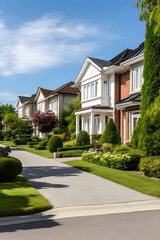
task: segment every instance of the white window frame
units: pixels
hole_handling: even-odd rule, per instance
[[[143,64],[139,65],[136,65],[131,68],[131,93],[138,92],[140,91],[143,83]]]
[[[98,97],[98,81],[93,81],[95,82],[92,82],[83,86],[82,87],[82,99],[83,101],[93,99],[97,97]]]
[[[137,122],[140,116],[140,112],[139,111],[135,111],[131,113],[131,120],[132,118],[131,127],[131,132],[132,130],[131,134],[132,134],[134,129],[136,126],[134,128],[134,121],[135,117],[137,120]]]

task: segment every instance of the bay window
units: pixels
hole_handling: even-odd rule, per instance
[[[96,81],[97,82],[93,82],[89,84],[82,86],[82,99],[85,100],[91,99],[98,96],[98,82]]]

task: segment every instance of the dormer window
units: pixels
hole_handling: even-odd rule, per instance
[[[132,80],[133,78],[132,85],[132,91],[136,91],[140,90],[143,83],[143,65],[139,65],[141,66],[134,67],[132,70]]]

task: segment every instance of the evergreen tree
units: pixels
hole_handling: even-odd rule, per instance
[[[110,118],[108,123],[107,123],[104,131],[100,139],[99,138],[99,143],[110,143],[115,145],[117,144],[121,144],[121,139],[120,135],[112,118]]]
[[[150,115],[152,111],[153,104],[160,93],[159,91],[160,87],[160,23],[159,25],[160,19],[160,0],[139,0],[136,4],[140,9],[141,13],[140,14],[140,20],[146,20],[146,36],[145,41],[144,64],[144,69],[143,74],[144,82],[142,88],[142,101],[140,109],[141,109],[141,117],[137,124],[136,128],[134,129],[131,144],[134,148],[138,148],[143,150],[149,155],[160,154],[160,151],[157,150],[158,142],[159,140],[158,135],[160,132],[160,126],[159,122],[160,120],[160,116],[157,118],[154,114]]]

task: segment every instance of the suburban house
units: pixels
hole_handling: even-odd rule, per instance
[[[90,135],[95,134],[102,134],[108,121],[111,117],[114,119],[116,126],[120,133],[123,144],[130,140],[132,132],[136,124],[140,113],[139,108],[141,101],[141,96],[140,92],[143,79],[142,78],[143,64],[144,42],[139,47],[133,50],[127,49],[109,61],[88,57],[87,58],[78,75],[73,87],[81,89],[81,95],[82,109],[80,109],[75,112],[76,116],[76,135],[79,131],[79,116],[82,116],[82,124],[81,129],[87,131]]]
[[[45,88],[38,87],[36,94],[35,94],[30,97],[22,96],[18,96],[17,99],[16,106],[18,109],[18,117],[22,118],[23,120],[27,120],[32,121],[33,117],[34,117],[36,112],[38,111],[42,113],[49,114],[53,114],[58,116],[59,118],[59,114],[62,108],[67,108],[68,103],[78,96],[76,94],[80,93],[79,89],[72,88],[74,82],[68,82],[55,90],[43,89]],[[35,132],[33,133],[37,135],[39,134],[37,129],[35,127]]]
[[[22,96],[18,96],[17,98],[16,107],[18,107],[18,117],[23,119],[24,120],[32,120],[35,114],[36,110],[35,94],[34,94],[30,97]]]

